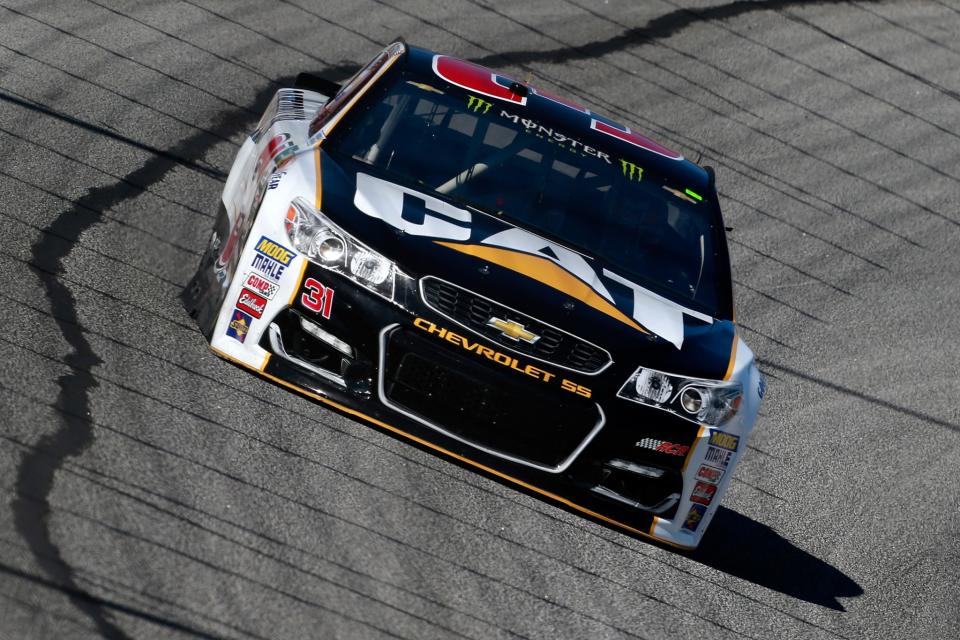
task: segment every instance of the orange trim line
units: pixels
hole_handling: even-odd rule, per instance
[[[315,193],[315,206],[318,211],[322,211],[322,181],[321,168],[320,141],[314,147],[315,173],[316,182]]]
[[[703,434],[706,429],[706,425],[700,424],[698,432],[695,438],[693,447],[689,451],[687,456],[681,469],[681,474],[685,473],[690,460],[693,456]]]
[[[624,314],[611,303],[597,294],[588,284],[547,259],[513,250],[491,246],[472,244],[461,244],[435,240],[436,244],[512,270],[567,294],[583,302],[593,308],[645,334],[650,333]]]
[[[516,484],[590,516],[638,535],[684,550],[689,550],[695,547],[679,544],[659,537],[608,517],[577,504],[561,496],[535,486],[478,462],[462,456],[422,438],[409,433],[387,423],[325,397],[314,393],[267,373],[255,369],[246,363],[236,359],[210,345],[210,348],[215,354],[240,366],[255,371],[265,378],[346,413],[362,419],[456,460],[473,466],[493,475]]]
[[[308,263],[308,260],[304,257],[296,282],[295,286],[288,301],[288,306],[292,306],[296,298],[297,293],[299,292]]]
[[[735,330],[734,333],[729,361],[727,369],[722,380],[726,381],[730,379],[732,375],[736,358],[737,348],[739,340]]]
[[[350,100],[346,106],[342,108],[330,122],[322,127],[320,131],[324,131],[324,137],[329,136],[333,129],[339,122],[357,103],[360,99],[399,59],[401,55],[394,55],[384,63],[382,67],[373,74],[362,89]]]

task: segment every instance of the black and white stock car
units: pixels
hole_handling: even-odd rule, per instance
[[[468,62],[395,42],[341,86],[303,74],[294,88],[280,90],[242,147],[229,174],[209,248],[183,297],[216,354],[410,441],[628,532],[687,549],[697,546],[728,485],[754,425],[765,386],[752,353],[736,333],[728,252],[713,173],[659,144],[581,106]]]

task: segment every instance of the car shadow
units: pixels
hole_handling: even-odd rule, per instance
[[[865,592],[855,581],[837,568],[796,546],[769,527],[746,516],[723,506],[719,507],[697,550],[685,551],[650,538],[631,533],[604,520],[546,498],[538,492],[453,458],[438,456],[454,465],[490,479],[513,490],[546,503],[617,533],[666,550],[730,575],[804,601],[838,611],[847,611],[837,598],[859,597]],[[407,445],[433,455],[438,454],[423,444],[403,438],[379,425],[360,419],[364,424]],[[312,400],[317,404],[350,420],[358,420],[356,415],[346,413],[341,408]],[[285,391],[289,389],[266,377],[265,382]]]
[[[846,610],[837,598],[857,597],[863,595],[863,589],[852,579],[837,568],[796,546],[767,526],[728,508],[720,507],[698,549],[683,555],[697,562],[736,577],[801,600],[839,611]]]

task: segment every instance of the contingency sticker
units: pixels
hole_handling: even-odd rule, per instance
[[[266,299],[258,294],[248,289],[244,288],[241,292],[237,300],[236,307],[248,313],[255,318],[261,318],[267,303]]]
[[[705,505],[709,505],[718,488],[716,486],[699,480],[694,487],[690,498],[692,502],[696,502]]]
[[[714,466],[724,469],[726,469],[733,455],[733,452],[728,450],[710,446],[707,450],[704,460]]]
[[[244,275],[243,286],[259,294],[268,300],[272,300],[276,294],[279,288],[279,284],[270,280],[255,272],[251,271]]]
[[[681,528],[694,532],[696,531],[700,523],[706,512],[706,507],[698,504],[691,505],[691,507]]]
[[[297,254],[263,235],[254,247],[257,252],[252,262],[253,268],[275,280],[279,280],[285,269]]]
[[[227,328],[226,335],[242,343],[244,342],[252,322],[252,317],[236,308]]]
[[[710,436],[709,444],[713,446],[720,447],[732,451],[736,451],[738,447],[739,437],[720,431],[714,431]]]
[[[722,477],[724,472],[722,470],[706,465],[701,465],[696,475],[697,479],[705,481],[716,485]]]

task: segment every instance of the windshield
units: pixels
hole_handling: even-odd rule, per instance
[[[346,158],[377,168],[399,182],[474,208],[557,241],[614,268],[644,286],[679,303],[721,317],[729,307],[722,279],[720,251],[723,242],[720,218],[710,200],[681,184],[675,184],[615,152],[584,142],[584,137],[550,124],[528,120],[523,106],[497,104],[439,80],[405,71],[393,74],[347,116],[323,147],[335,157]]]

